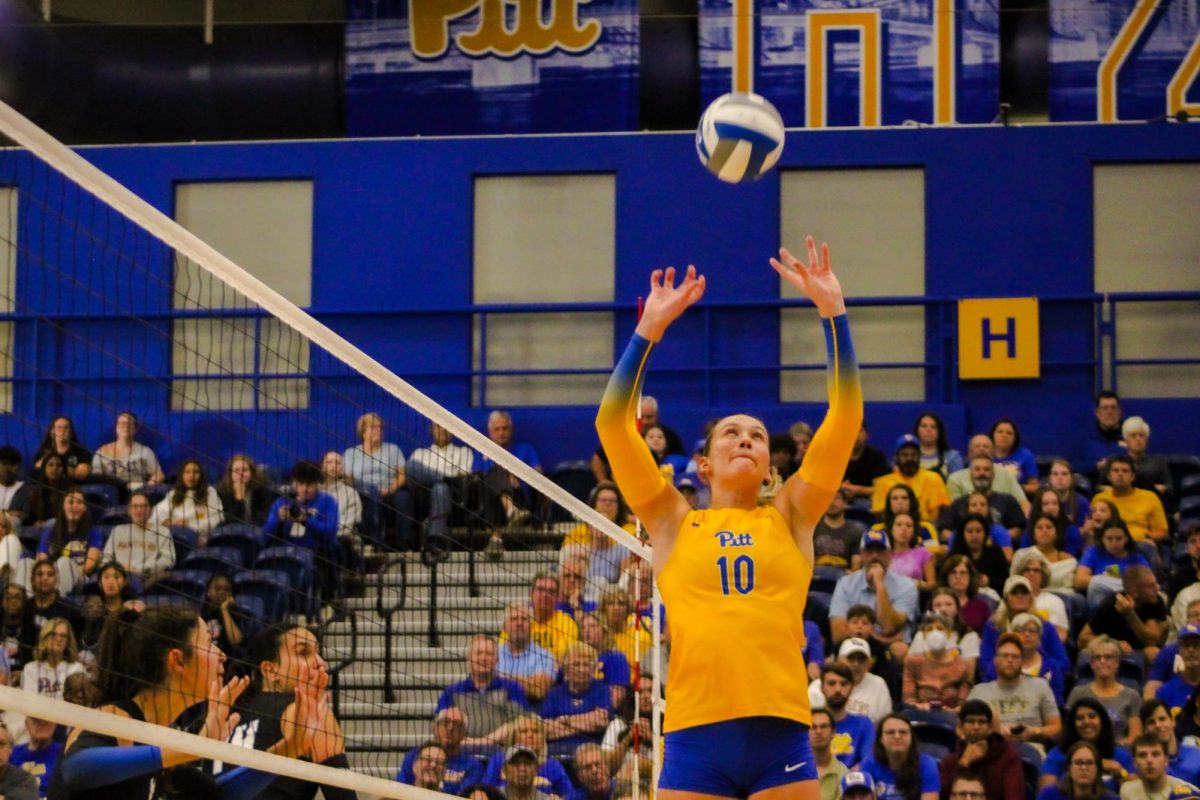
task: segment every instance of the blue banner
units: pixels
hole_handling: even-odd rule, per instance
[[[1200,116],[1200,7],[1196,0],[1142,0],[1134,1],[1050,0],[1051,29],[1050,56],[1050,117],[1052,121],[1094,121],[1145,120],[1174,116],[1181,111]]]
[[[636,0],[349,0],[346,33],[346,130],[350,136],[544,133],[635,130],[638,126],[638,5]]]
[[[991,122],[997,115],[999,100],[999,18],[996,5],[988,0],[835,0],[826,3],[807,0],[702,0],[700,26],[701,92],[704,105],[733,88],[741,70],[752,70],[753,89],[777,106],[787,127],[832,127]],[[748,36],[753,53],[742,65],[734,45],[747,18],[753,19]]]

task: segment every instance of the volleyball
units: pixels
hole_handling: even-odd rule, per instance
[[[762,96],[752,93],[728,93],[714,100],[703,113],[696,134],[696,148],[701,161],[717,178],[730,183],[744,183],[756,180],[772,168],[782,152],[785,134],[783,121],[777,109]]]

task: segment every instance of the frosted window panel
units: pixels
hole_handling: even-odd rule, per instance
[[[852,310],[852,330],[857,358],[860,363],[919,362],[924,360],[924,316],[921,307],[903,307],[885,308],[857,307]],[[781,359],[784,364],[826,364],[826,346],[819,316],[815,309],[786,309],[781,312]],[[925,399],[925,370],[918,368],[880,368],[861,370],[864,398],[870,401],[920,401]],[[820,370],[783,371],[781,377],[781,402],[805,402],[826,403],[828,398],[824,368]]]
[[[279,292],[290,301],[302,307],[311,305],[312,279],[312,248],[313,186],[311,181],[238,181],[231,182],[182,183],[175,188],[176,220],[222,254]]]
[[[476,303],[503,303],[612,301],[614,293],[615,235],[615,179],[613,175],[478,177],[474,184],[474,299]]]
[[[925,294],[924,172],[920,169],[857,169],[849,170],[788,170],[781,172],[781,242],[802,260],[807,258],[804,242],[806,233],[830,245],[832,265],[848,297],[917,296]],[[850,312],[856,352],[860,362],[882,363],[923,362],[925,358],[925,314],[922,306],[854,307]],[[780,320],[781,356],[785,364],[825,364],[824,336],[815,309],[783,309]],[[876,401],[925,399],[925,372],[919,368],[883,368],[862,371],[865,398]],[[783,371],[780,377],[781,402],[825,402],[827,398],[823,372]],[[796,298],[802,294],[781,278],[781,298]]]
[[[1094,167],[1094,226],[1095,290],[1102,293],[1152,291],[1200,291],[1200,224],[1196,223],[1200,202],[1200,163],[1162,164],[1105,165]],[[1118,358],[1200,358],[1200,304],[1189,302],[1139,303],[1123,302],[1116,305]],[[1125,397],[1193,397],[1200,394],[1200,366],[1163,365],[1118,366],[1117,389]]]
[[[0,312],[11,313],[16,309],[15,297],[16,287],[17,224],[18,192],[12,188],[0,188]],[[13,385],[10,381],[14,371],[12,352],[15,345],[14,322],[1,322],[0,327],[0,413],[12,413]]]
[[[612,363],[613,343],[613,316],[607,312],[489,315],[487,327],[487,365],[489,369],[600,369],[601,373],[594,375],[542,376],[492,376],[487,381],[486,405],[594,405],[603,393]]]
[[[1094,168],[1095,242],[1095,289],[1100,292],[1200,290],[1200,226],[1197,222],[1200,211],[1200,163],[1167,164],[1103,165]]]

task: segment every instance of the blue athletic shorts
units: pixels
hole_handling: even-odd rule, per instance
[[[791,720],[772,717],[748,717],[693,727],[667,733],[664,738],[664,757],[658,787],[735,798],[744,798],[771,787],[818,778],[807,725]]]

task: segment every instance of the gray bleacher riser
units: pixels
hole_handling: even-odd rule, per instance
[[[425,741],[431,736],[429,719],[424,717],[416,718],[349,718],[340,720],[343,732],[348,742],[353,741],[360,750],[371,738],[383,735],[419,737],[419,741]]]
[[[385,605],[397,601],[401,580],[396,567],[383,574],[366,574],[366,597],[349,599],[346,606],[358,616],[357,661],[339,675],[339,712],[347,738],[348,757],[353,770],[387,779],[393,779],[407,750],[430,737],[429,723],[442,688],[465,676],[464,657],[472,635],[479,633],[498,633],[506,604],[528,600],[528,588],[536,572],[551,568],[557,560],[555,551],[508,552],[498,565],[481,560],[476,565],[479,597],[469,597],[466,553],[453,552],[449,561],[438,568],[438,622],[439,648],[428,647],[430,571],[409,558],[405,608],[394,613],[393,687],[395,703],[384,703],[383,689],[385,640],[383,622],[376,611],[376,585],[383,583]],[[332,661],[351,646],[350,625],[342,621],[326,628],[324,644],[325,655]]]

